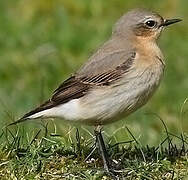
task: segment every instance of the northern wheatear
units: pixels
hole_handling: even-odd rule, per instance
[[[26,114],[21,119],[11,124],[15,124],[29,119],[33,119],[55,117],[61,118],[70,121],[78,122],[98,127],[102,125],[116,121],[129,115],[145,104],[158,87],[164,72],[165,65],[162,53],[157,44],[157,41],[163,28],[171,24],[181,21],[180,19],[164,19],[157,13],[141,9],[134,9],[125,14],[118,20],[113,29],[111,38],[91,56],[81,69],[64,81],[54,92],[51,98],[35,109]],[[109,172],[109,165],[104,144],[100,130],[100,128],[95,128],[98,129],[95,131],[99,146],[100,151],[101,151],[105,169]]]

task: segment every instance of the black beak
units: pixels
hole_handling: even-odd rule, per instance
[[[159,26],[166,26],[179,22],[183,20],[180,19],[168,19],[164,20],[164,22]]]

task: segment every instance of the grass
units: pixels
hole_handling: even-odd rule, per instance
[[[182,18],[184,21],[166,30],[162,35],[160,39],[160,46],[164,53],[167,67],[164,78],[159,89],[153,98],[145,107],[129,117],[126,121],[120,121],[112,125],[107,126],[105,131],[109,134],[126,125],[133,127],[132,131],[137,136],[142,134],[141,138],[143,143],[155,145],[158,144],[162,133],[160,124],[153,115],[144,115],[147,114],[156,113],[162,117],[170,130],[175,133],[180,133],[188,130],[188,124],[186,123],[187,113],[181,117],[180,110],[187,96],[188,83],[187,71],[188,63],[187,58],[188,54],[187,49],[187,44],[188,38],[186,30],[188,26],[186,22],[187,12],[186,6],[187,2],[175,0],[171,1],[162,1],[158,0],[154,2],[146,0],[142,1],[134,0],[126,3],[122,0],[115,1],[111,0],[107,3],[100,0],[92,0],[91,2],[83,0],[76,1],[72,0],[67,1],[49,0],[32,1],[18,0],[14,2],[10,0],[2,0],[0,3],[0,21],[3,26],[0,29],[0,56],[1,60],[0,73],[0,126],[1,128],[7,124],[20,117],[26,112],[47,99],[55,88],[73,72],[77,70],[99,46],[105,42],[110,36],[112,26],[119,17],[129,9],[137,7],[143,7],[155,10],[166,17],[173,17]],[[62,133],[69,127],[66,122],[57,121],[57,131]],[[121,141],[127,137],[127,134],[120,131],[116,135],[117,140]],[[34,124],[24,124],[29,131],[30,127],[34,129],[38,127]],[[184,109],[187,110],[187,102]]]
[[[188,7],[186,0],[158,0],[154,1],[146,0],[138,1],[110,0],[106,1],[96,0],[40,0],[36,1],[30,0],[0,0],[0,57],[1,61],[0,68],[0,143],[0,173],[1,179],[37,179],[59,179],[63,176],[70,178],[105,179],[105,175],[102,169],[101,159],[96,151],[89,160],[90,164],[83,161],[90,152],[93,142],[92,127],[69,124],[61,120],[48,124],[48,133],[46,133],[46,122],[37,121],[22,124],[17,127],[2,128],[21,116],[26,112],[50,97],[52,91],[73,72],[79,68],[97,48],[109,38],[112,26],[121,15],[128,10],[137,7],[149,8],[158,12],[166,18],[183,18],[182,22],[164,31],[159,43],[166,60],[166,73],[159,89],[150,102],[143,108],[124,120],[104,127],[104,137],[109,146],[124,141],[135,140],[131,143],[119,145],[108,150],[112,158],[119,162],[117,158],[125,152],[127,153],[126,160],[121,166],[119,176],[126,176],[135,179],[168,179],[186,177],[187,161],[187,154],[178,154],[183,148],[182,144],[184,141],[186,151],[187,134],[188,125],[187,121],[188,115],[187,91],[188,87],[188,80],[187,71],[188,63],[187,59],[188,55],[187,46],[188,39],[187,32],[188,27],[187,18]],[[151,151],[159,145],[165,138],[169,137],[162,146],[168,150],[162,151],[161,146],[157,151],[157,157],[152,155],[152,159],[143,159]],[[81,155],[77,158],[78,146],[78,140],[76,136],[76,127],[79,127]],[[178,152],[173,160],[167,152],[173,152],[177,144]],[[168,130],[164,130],[164,125],[160,119],[164,119]],[[128,128],[138,142],[131,136],[126,127]],[[140,157],[139,148],[145,153]],[[35,137],[39,130],[42,129],[36,138]],[[172,137],[173,141],[169,147]]]
[[[48,132],[48,124],[46,124],[43,129],[39,130],[33,137],[25,132],[24,128],[17,127],[16,133],[12,132],[10,129],[6,128],[1,135],[0,164],[0,178],[3,179],[113,179],[114,177],[104,172],[102,160],[95,147],[96,147],[94,136],[86,140],[77,128],[74,136],[72,131],[72,137],[67,139],[55,133]],[[164,123],[166,135],[165,139],[157,146],[150,147],[149,145],[143,146],[127,127],[127,130],[131,137],[129,141],[113,143],[113,137],[109,137],[107,149],[111,160],[112,158],[112,165],[115,170],[116,178],[125,179],[168,179],[179,180],[188,178],[188,137],[185,133],[178,136],[168,132],[167,128]],[[6,141],[2,141],[3,135]],[[27,140],[23,137],[26,136]]]

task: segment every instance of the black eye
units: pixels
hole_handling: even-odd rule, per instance
[[[153,27],[157,24],[156,21],[152,20],[148,20],[148,22],[147,20],[145,24],[149,27],[152,28]]]

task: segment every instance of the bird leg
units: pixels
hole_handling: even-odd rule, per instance
[[[101,131],[101,127],[99,126],[97,126],[95,130],[94,130],[96,138],[96,141],[98,145],[99,151],[102,157],[104,165],[104,170],[105,168],[106,172],[110,172],[110,168],[108,167],[110,167],[109,162],[108,154],[106,150],[105,144],[103,139]]]

